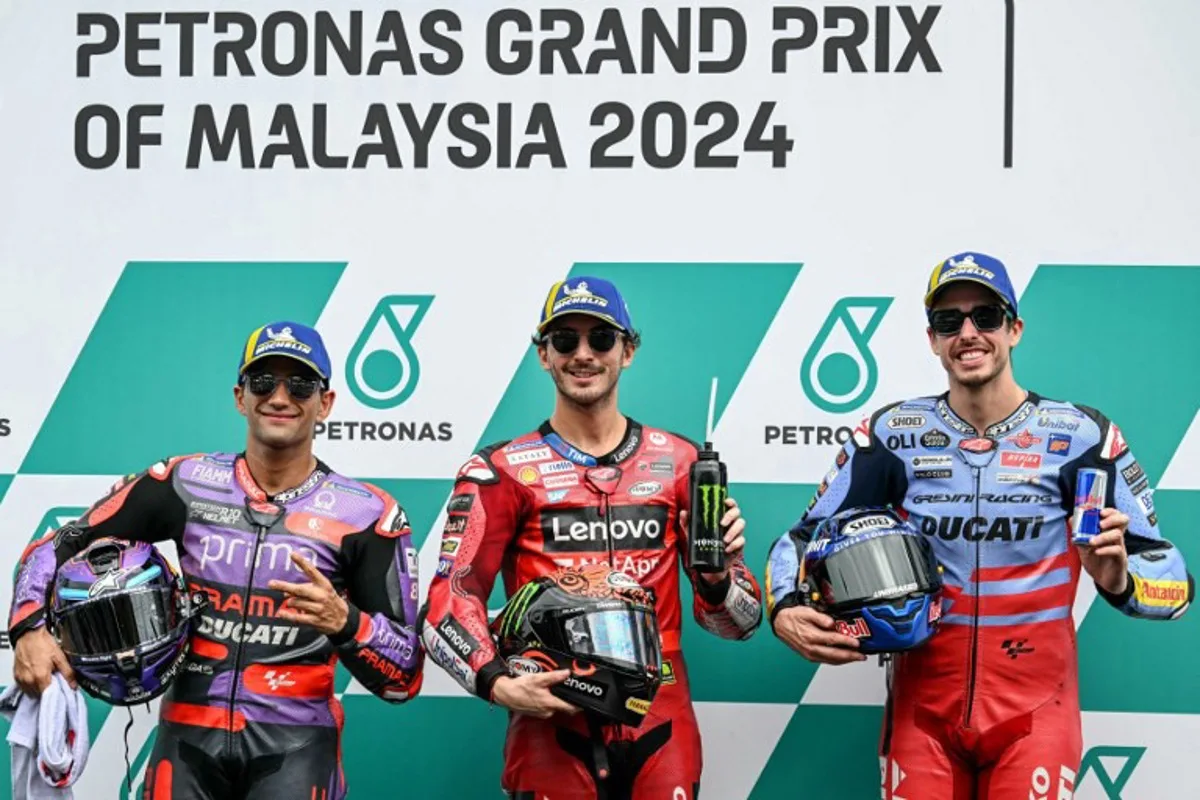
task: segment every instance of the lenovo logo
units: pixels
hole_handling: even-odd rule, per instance
[[[543,513],[541,520],[545,552],[573,552],[606,551],[611,540],[613,550],[663,550],[669,509],[664,506],[640,505],[611,505],[610,510],[611,528],[595,507]]]

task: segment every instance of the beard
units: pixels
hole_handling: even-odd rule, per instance
[[[972,370],[961,375],[955,370],[956,364],[951,358],[944,364],[947,370],[960,385],[970,388],[979,388],[985,386],[1003,374],[1009,362],[1009,356],[1007,352],[996,348],[992,352],[992,367],[985,370]]]
[[[597,374],[593,386],[581,387],[573,385],[571,376],[564,370],[551,369],[551,375],[559,394],[578,408],[586,409],[602,405],[611,399],[616,388],[620,373],[620,367],[615,368],[607,367]]]

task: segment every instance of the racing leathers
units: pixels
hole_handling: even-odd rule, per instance
[[[174,541],[186,585],[207,597],[183,669],[162,699],[157,739],[147,768],[146,797],[154,800],[239,797],[338,800],[347,792],[339,758],[343,711],[334,694],[335,665],[339,660],[365,688],[388,702],[402,703],[419,693],[424,659],[415,625],[418,607],[417,560],[404,510],[382,489],[337,475],[321,461],[301,485],[269,497],[254,480],[242,455],[215,454],[178,455],[121,480],[79,519],[29,546],[21,558],[9,623],[13,640],[44,622],[44,604],[57,567],[100,536],[152,542]],[[285,607],[285,593],[267,588],[272,579],[307,584],[307,575],[290,559],[295,553],[314,564],[348,602],[349,614],[345,628],[330,637],[277,616]]]
[[[605,724],[598,731],[606,746],[598,754],[585,713],[540,719],[520,714],[509,715],[502,786],[513,798],[687,800],[697,795],[702,763],[700,736],[689,695],[687,670],[681,653],[680,554],[685,551],[686,533],[679,525],[679,512],[688,507],[688,469],[697,456],[697,446],[686,438],[628,420],[623,440],[611,453],[595,458],[566,443],[546,422],[535,432],[479,449],[459,470],[447,510],[439,563],[421,616],[421,635],[430,657],[470,693],[491,701],[493,684],[501,676],[516,675],[498,654],[490,636],[487,603],[497,574],[502,573],[506,597],[532,579],[562,567],[605,563],[655,592],[666,678],[639,727]],[[727,560],[731,573],[714,585],[685,569],[694,591],[693,614],[700,627],[724,639],[748,639],[762,620],[760,588],[740,555]],[[612,777],[599,779],[596,761],[608,760]]]
[[[891,505],[928,537],[944,570],[945,591],[940,630],[923,646],[892,661],[880,750],[884,798],[1034,798],[1071,796],[1081,756],[1082,738],[1077,686],[1077,653],[1072,609],[1082,562],[1069,534],[1079,468],[1102,469],[1109,478],[1105,505],[1127,513],[1128,585],[1120,596],[1096,589],[1109,604],[1132,617],[1165,620],[1180,617],[1194,597],[1194,582],[1179,551],[1160,535],[1148,478],[1128,448],[1118,426],[1093,409],[1030,394],[1008,418],[978,433],[951,409],[946,394],[885,406],[854,430],[799,521],[773,545],[767,564],[768,612],[772,625],[781,609],[800,604],[796,581],[804,549],[819,521],[850,507]]]

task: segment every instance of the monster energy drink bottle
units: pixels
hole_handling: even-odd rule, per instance
[[[690,505],[687,556],[686,567],[708,574],[725,570],[724,529],[720,522],[725,510],[725,500],[727,496],[727,474],[726,465],[720,461],[710,442],[705,442],[690,470]]]

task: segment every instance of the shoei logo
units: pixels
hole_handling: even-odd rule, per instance
[[[411,340],[434,299],[433,295],[389,295],[380,299],[366,322],[347,357],[346,378],[349,390],[360,403],[371,408],[386,409],[398,406],[409,398],[417,386],[420,374],[419,361]]]
[[[817,408],[831,413],[851,412],[865,404],[875,389],[878,379],[878,371],[875,359],[869,348],[869,342],[892,302],[892,298],[847,297],[838,301],[828,315],[802,360],[801,369],[801,384],[806,396]]]

